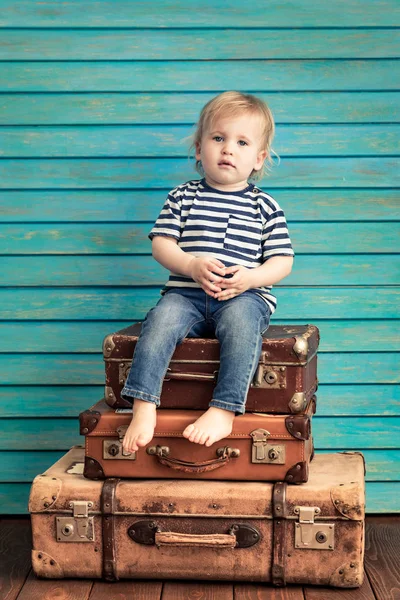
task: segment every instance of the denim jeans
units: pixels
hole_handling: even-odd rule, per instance
[[[247,291],[238,296],[225,301],[219,301],[209,296],[200,288],[172,288],[165,293],[156,306],[149,311],[142,326],[141,333],[135,349],[132,365],[121,394],[124,399],[131,401],[135,398],[153,403],[159,406],[163,380],[176,346],[186,337],[209,337],[214,335],[220,341],[220,369],[210,405],[240,414],[245,413],[245,403],[249,387],[258,364],[262,342],[262,333],[269,327],[270,309],[262,298],[252,291]]]

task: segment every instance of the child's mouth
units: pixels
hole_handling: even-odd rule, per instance
[[[218,163],[219,166],[226,167],[235,168],[233,164],[228,161],[222,161]]]

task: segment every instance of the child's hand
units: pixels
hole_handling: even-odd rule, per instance
[[[192,260],[190,264],[190,275],[194,281],[200,284],[203,290],[209,295],[216,298],[216,293],[221,291],[219,284],[222,280],[226,272],[226,269],[223,263],[217,259],[212,257],[207,256],[205,257],[197,257]]]
[[[217,300],[226,300],[239,295],[252,287],[251,276],[251,269],[238,265],[233,266],[225,269],[225,275],[229,275],[233,274],[233,276],[227,279],[225,279],[219,284],[222,289],[214,295]]]

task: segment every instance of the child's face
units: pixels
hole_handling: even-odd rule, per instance
[[[196,144],[196,159],[201,160],[207,183],[211,186],[224,191],[239,191],[247,186],[249,177],[253,169],[260,170],[267,154],[266,150],[261,150],[261,124],[259,116],[245,113],[238,116],[229,118],[220,118],[211,123],[210,128],[204,132],[200,143]]]

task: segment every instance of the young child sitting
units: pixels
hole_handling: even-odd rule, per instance
[[[196,167],[205,178],[186,182],[171,191],[150,234],[153,257],[171,273],[157,305],[146,316],[134,354],[132,366],[121,395],[133,403],[133,416],[123,441],[124,452],[132,452],[148,444],[153,438],[163,379],[176,346],[186,337],[208,337],[213,334],[220,341],[220,368],[209,409],[183,431],[183,436],[193,442],[210,446],[231,433],[234,417],[244,413],[247,393],[259,360],[263,333],[268,329],[270,316],[276,308],[276,299],[271,293],[271,286],[290,274],[293,261],[293,252],[283,211],[273,198],[248,181],[263,174],[265,160],[270,160],[271,143],[274,133],[274,122],[268,106],[255,96],[235,92],[225,92],[212,99],[202,110],[195,135]]]

